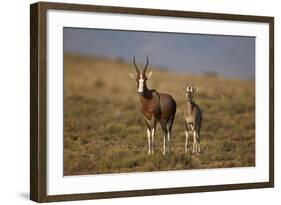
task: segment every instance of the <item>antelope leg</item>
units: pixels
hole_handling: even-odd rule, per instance
[[[170,151],[170,143],[171,133],[172,132],[168,131],[167,138],[168,147],[167,150],[169,154]]]
[[[154,153],[155,145],[154,141],[155,143],[154,139],[155,133],[155,128],[153,128],[151,133],[152,143],[151,141],[152,149],[151,147],[152,153],[153,155]]]
[[[186,129],[185,134],[186,138],[185,143],[185,153],[187,153],[187,148],[189,135],[189,133]]]
[[[166,135],[167,134],[163,133],[163,155],[165,155],[166,151]]]
[[[147,127],[147,133],[148,147],[148,155],[150,155],[151,151],[150,137],[150,131]]]
[[[198,131],[197,134],[197,152],[200,153],[201,152],[200,143],[200,136]]]
[[[194,131],[193,136],[193,146],[192,153],[195,154],[193,153],[197,152],[197,133],[198,132]]]

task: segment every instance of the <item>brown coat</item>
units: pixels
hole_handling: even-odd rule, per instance
[[[176,103],[175,101],[170,95],[162,93],[158,93],[157,91],[153,90],[148,90],[145,95],[140,95],[141,107],[141,109],[144,115],[148,120],[152,120],[153,118],[159,120],[169,120],[170,116],[174,116],[174,115],[176,111]]]

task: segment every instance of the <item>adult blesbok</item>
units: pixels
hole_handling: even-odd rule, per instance
[[[202,112],[200,108],[193,100],[194,93],[198,91],[198,88],[195,88],[192,84],[191,86],[187,85],[186,88],[183,88],[186,94],[187,108],[187,112],[185,116],[185,121],[186,129],[185,133],[186,137],[185,146],[185,153],[187,153],[187,145],[190,132],[191,133],[193,134],[193,144],[192,153],[200,153],[200,131],[202,119]]]
[[[146,75],[147,66],[148,68],[149,60],[146,55],[146,64],[143,70],[141,72],[135,62],[135,56],[133,60],[134,67],[137,73],[136,74],[129,73],[131,78],[137,81],[137,91],[139,95],[141,104],[141,110],[144,116],[147,127],[148,152],[148,154],[154,153],[155,146],[154,139],[156,128],[157,122],[161,123],[161,127],[163,132],[163,153],[165,156],[166,150],[166,142],[168,145],[168,153],[170,149],[171,132],[176,111],[176,103],[172,96],[164,93],[158,93],[156,90],[147,88],[146,81],[152,76],[152,70]]]

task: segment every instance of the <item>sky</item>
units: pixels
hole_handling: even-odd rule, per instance
[[[109,30],[78,28],[64,28],[64,52],[90,56],[90,55],[113,58],[121,58],[131,63],[134,55],[136,58],[136,63],[145,64],[146,58],[145,56],[148,55],[150,61],[150,65],[157,66],[176,72],[183,73],[187,73],[202,74],[208,72],[214,72],[221,76],[228,77],[232,77],[244,79],[254,79],[255,75],[255,37],[211,35],[200,34],[151,32],[133,31]]]

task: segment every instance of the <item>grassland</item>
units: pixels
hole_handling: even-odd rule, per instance
[[[111,60],[93,57],[83,57],[71,54],[65,54],[64,59],[64,175],[79,175],[107,173],[134,172],[171,170],[255,166],[255,92],[254,81],[250,81],[234,79],[228,79],[214,76],[210,76],[172,73],[166,70],[152,67],[153,74],[147,85],[161,92],[170,93],[177,102],[177,111],[172,134],[172,140],[171,153],[165,156],[162,155],[162,133],[158,124],[156,134],[156,153],[152,156],[147,155],[147,143],[144,119],[140,110],[139,98],[136,92],[136,83],[128,77],[128,72],[134,72],[132,65],[121,60]],[[201,145],[202,153],[198,156],[184,153],[184,144],[185,140],[184,129],[185,96],[181,86],[191,82],[200,89],[195,98],[203,111],[203,122],[201,132]],[[189,151],[192,143],[190,140],[189,145]]]

